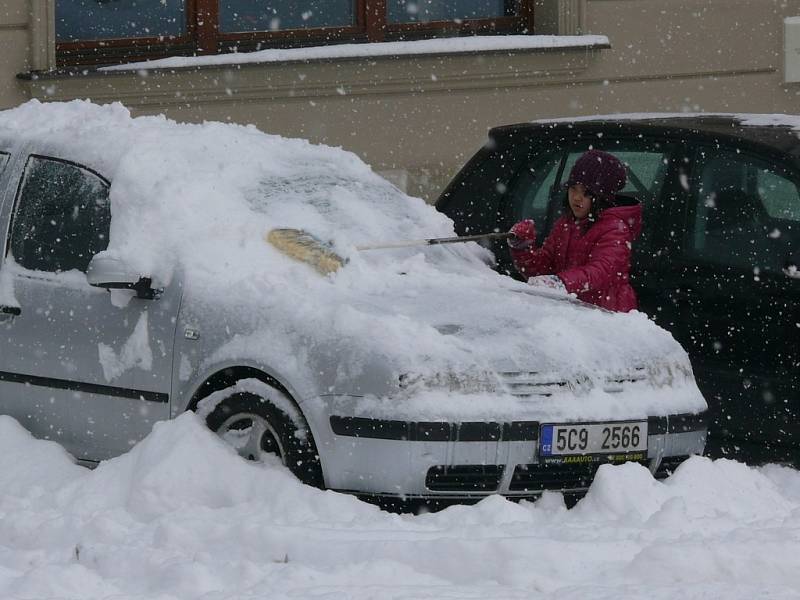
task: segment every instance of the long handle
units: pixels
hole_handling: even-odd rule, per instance
[[[430,245],[457,243],[493,239],[509,239],[514,235],[506,231],[502,233],[492,233],[442,238],[432,238],[416,240],[410,240],[369,245],[356,246],[356,249],[360,251],[397,248]]]

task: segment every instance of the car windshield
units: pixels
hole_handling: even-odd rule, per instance
[[[431,238],[455,236],[451,223],[419,200],[408,196],[389,182],[377,176],[366,178],[356,178],[337,172],[336,164],[317,164],[298,176],[288,177],[284,175],[270,176],[261,180],[255,188],[246,194],[247,203],[252,210],[282,228],[291,228],[307,232],[323,245],[345,258],[351,258],[359,246],[377,246]],[[491,255],[474,245],[466,249],[462,244],[451,244],[446,247],[431,247],[421,243],[405,248],[387,248],[360,252],[363,258],[373,263],[392,263],[412,253],[425,252],[427,260],[442,266],[456,261],[477,269],[483,263],[491,263]]]

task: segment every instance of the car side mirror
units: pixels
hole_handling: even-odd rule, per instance
[[[88,283],[93,286],[108,289],[132,289],[140,299],[156,299],[163,290],[157,289],[152,286],[152,278],[141,274],[133,269],[124,261],[116,257],[100,255],[93,256],[90,262],[86,274]]]

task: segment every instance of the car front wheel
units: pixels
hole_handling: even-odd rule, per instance
[[[235,449],[239,455],[248,460],[262,462],[278,459],[286,466],[303,482],[322,488],[323,480],[319,461],[311,434],[305,422],[297,423],[267,398],[248,392],[238,392],[218,403],[206,418],[207,426]],[[275,390],[283,402],[291,402],[282,394]]]

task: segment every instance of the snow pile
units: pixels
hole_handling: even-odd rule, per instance
[[[692,458],[664,483],[655,482],[644,468],[634,464],[602,467],[587,497],[568,512],[559,494],[550,493],[537,503],[513,503],[493,496],[474,506],[455,506],[438,513],[418,516],[388,514],[348,496],[301,486],[280,466],[259,466],[242,461],[193,414],[157,425],[151,435],[128,453],[89,471],[73,465],[67,454],[53,443],[34,440],[14,420],[0,417],[0,598],[72,598],[189,599],[346,597],[360,598],[617,598],[800,598],[797,552],[800,541],[800,473],[777,465],[756,470],[731,461]]]

